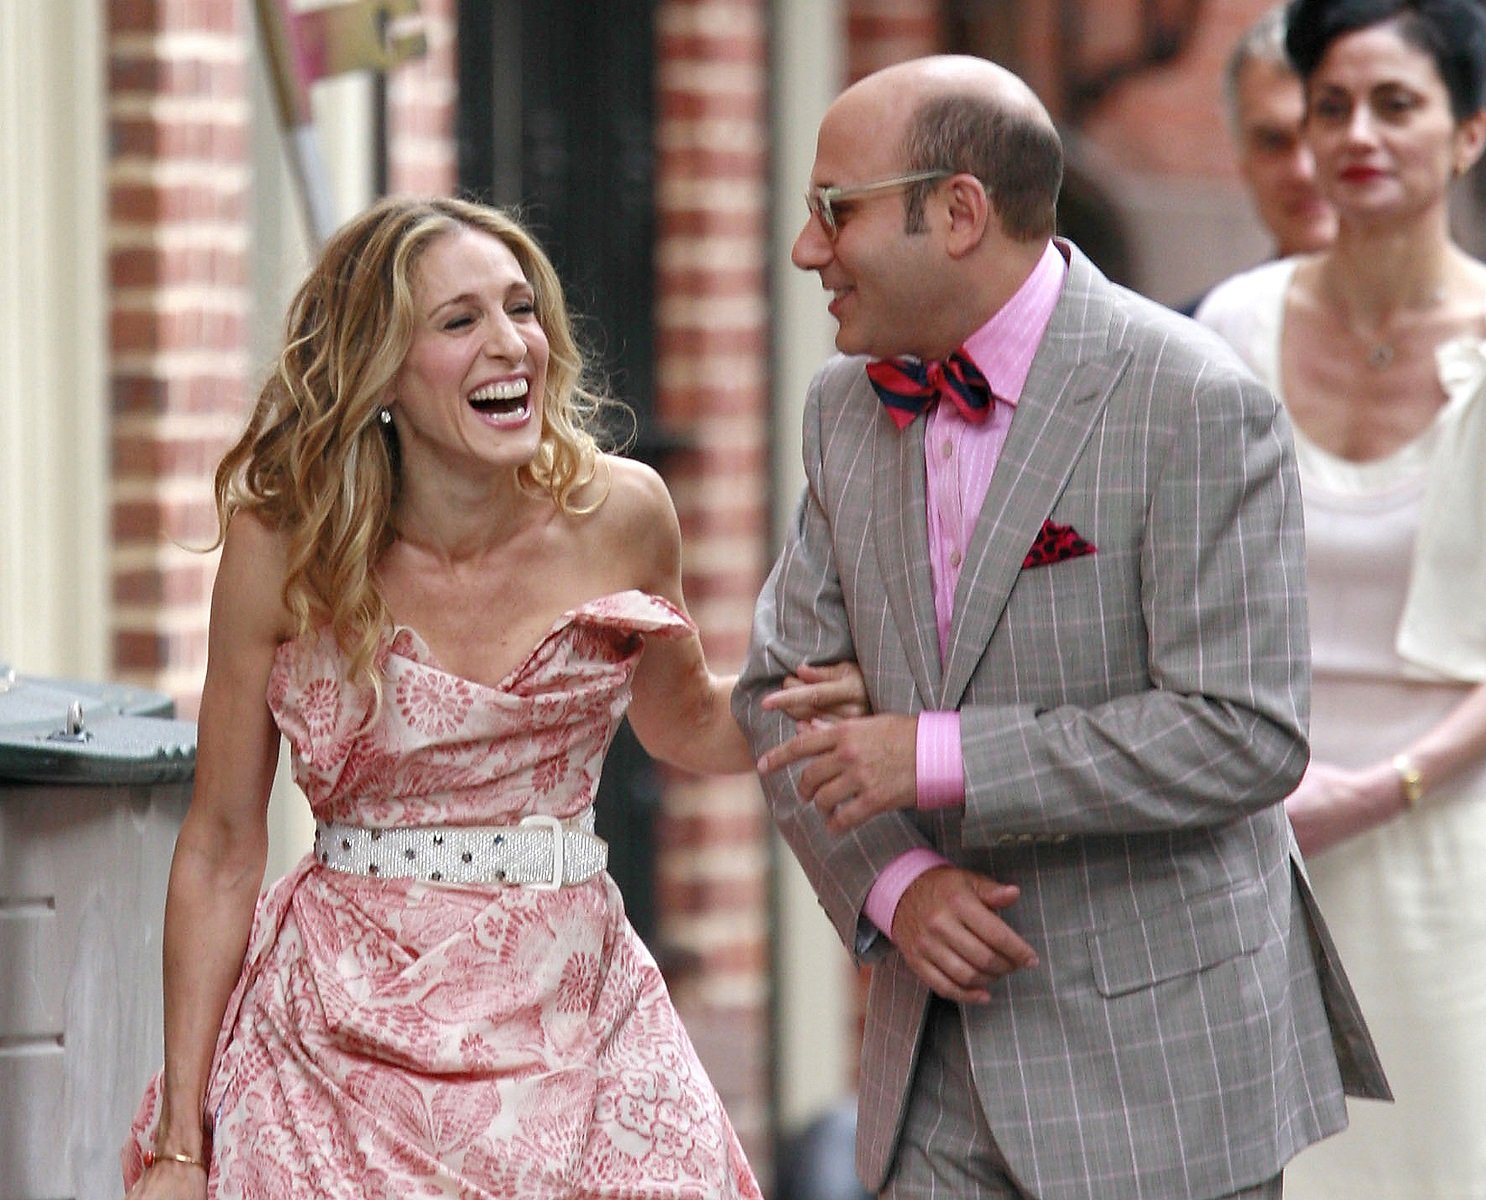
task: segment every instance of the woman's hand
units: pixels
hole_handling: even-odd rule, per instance
[[[867,715],[871,710],[864,678],[860,669],[854,661],[822,665],[802,664],[797,673],[786,677],[780,690],[765,696],[761,702],[764,709],[783,712],[798,722],[821,720],[831,721]]]
[[[761,774],[767,774],[795,763],[806,763],[798,781],[800,799],[817,807],[831,832],[843,833],[882,813],[915,807],[917,796],[916,773],[916,745],[918,717],[901,714],[878,714],[859,718],[825,719],[802,722],[794,736],[766,753],[756,765]]]
[[[207,1193],[207,1172],[199,1167],[170,1160],[157,1160],[151,1167],[147,1168],[127,1194],[125,1200],[203,1200]]]
[[[1399,814],[1407,807],[1397,774],[1389,762],[1360,770],[1348,770],[1313,760],[1298,786],[1284,803],[1303,854],[1314,855],[1386,822]]]

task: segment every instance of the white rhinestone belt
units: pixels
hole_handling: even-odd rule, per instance
[[[546,890],[583,882],[602,872],[607,863],[607,843],[594,834],[593,807],[565,822],[547,814],[532,814],[513,826],[437,826],[376,829],[317,820],[314,853],[319,863],[336,871],[382,878],[407,878],[446,883],[504,883]]]

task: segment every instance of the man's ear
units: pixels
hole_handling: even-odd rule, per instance
[[[947,218],[946,248],[951,257],[960,258],[975,250],[986,235],[989,225],[997,219],[985,186],[977,177],[968,173],[958,173],[940,185]]]

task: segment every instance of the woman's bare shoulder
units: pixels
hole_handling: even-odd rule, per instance
[[[666,483],[655,469],[638,461],[613,455],[604,455],[600,457],[599,475],[605,478],[606,492],[598,512],[608,520],[627,527],[637,522],[651,527],[658,521],[675,521],[675,510],[672,498]]]
[[[273,553],[283,556],[287,550],[287,534],[274,526],[257,510],[249,508],[239,508],[232,513],[228,520],[224,537],[224,546],[231,541],[258,553]]]
[[[599,475],[606,477],[607,487],[601,504],[592,513],[585,539],[590,548],[608,558],[607,567],[615,569],[630,585],[670,595],[679,569],[681,534],[675,507],[668,487],[657,471],[643,463],[607,454],[600,459]]]
[[[284,601],[284,588],[288,573],[289,537],[285,531],[275,528],[254,510],[240,509],[232,514],[224,535],[213,600],[214,610],[233,609],[238,617],[265,631],[270,631],[277,640],[287,640],[293,634],[293,621]]]

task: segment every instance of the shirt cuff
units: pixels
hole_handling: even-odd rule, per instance
[[[964,765],[960,736],[960,714],[954,711],[944,712],[921,712],[918,717],[916,737],[916,807],[920,810],[934,810],[963,805],[965,796]]]
[[[917,878],[930,869],[949,864],[947,859],[928,848],[918,848],[905,852],[886,866],[870,890],[863,907],[865,915],[886,935],[890,937],[895,911],[903,893]]]

